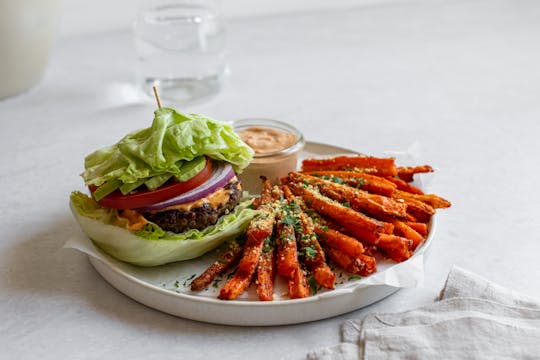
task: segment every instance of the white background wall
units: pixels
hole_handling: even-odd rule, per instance
[[[63,15],[60,30],[60,36],[67,37],[105,31],[125,29],[129,27],[134,18],[135,11],[138,1],[132,0],[64,0]],[[399,2],[414,1],[412,0],[222,0],[224,14],[229,18],[275,14],[302,11],[313,11],[337,8],[343,8],[361,6],[371,6]]]

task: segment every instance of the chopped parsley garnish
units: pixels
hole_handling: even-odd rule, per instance
[[[316,281],[313,275],[308,278],[308,284],[310,288],[310,292],[312,296],[313,295],[317,294],[321,287]]]
[[[265,253],[267,253],[273,250],[272,241],[271,237],[266,237],[264,241],[264,243],[262,251]]]
[[[295,219],[288,213],[282,220],[283,223],[290,226],[294,226],[295,224]]]
[[[192,274],[191,276],[186,279],[183,283],[183,286],[185,287],[189,286],[186,284],[191,280],[195,278],[197,274]]]
[[[305,257],[310,260],[314,259],[318,252],[317,251],[314,247],[313,243],[312,245],[305,247],[304,250]]]

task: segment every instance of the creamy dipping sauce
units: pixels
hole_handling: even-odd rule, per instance
[[[288,148],[294,144],[297,139],[294,134],[279,130],[265,127],[250,127],[238,132],[238,133],[244,142],[253,149],[256,155],[267,154],[277,152]]]
[[[249,191],[252,194],[260,194],[262,187],[261,175],[267,178],[274,184],[278,184],[280,179],[285,176],[290,172],[296,170],[298,158],[298,152],[303,148],[304,142],[302,135],[295,129],[287,124],[275,121],[266,120],[261,120],[236,129],[236,131],[245,143],[253,149],[255,153],[253,160],[240,176],[244,189]]]

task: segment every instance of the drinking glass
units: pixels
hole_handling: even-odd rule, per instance
[[[145,92],[152,96],[152,86],[158,86],[161,98],[180,104],[192,103],[214,96],[221,90],[227,70],[225,54],[226,30],[221,11],[220,0],[148,0],[140,3],[134,27],[134,36],[137,55],[139,83]]]

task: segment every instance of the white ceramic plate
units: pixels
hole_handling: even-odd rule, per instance
[[[190,280],[201,273],[216,258],[216,252],[211,252],[198,259],[149,268],[138,267],[124,263],[102,253],[99,259],[93,256],[89,256],[90,261],[95,268],[112,286],[133,299],[152,308],[181,317],[211,323],[247,326],[264,326],[292,324],[322,319],[346,313],[364,307],[382,299],[398,290],[395,279],[412,269],[423,271],[424,254],[429,247],[435,230],[435,218],[433,217],[428,238],[416,251],[413,257],[405,262],[397,264],[378,259],[378,264],[377,281],[371,281],[372,276],[362,279],[350,280],[347,274],[339,273],[335,290],[323,290],[308,298],[291,300],[280,296],[280,290],[287,287],[278,281],[276,285],[276,300],[269,302],[258,301],[253,286],[237,300],[225,301],[217,299],[217,293],[226,280],[226,275],[219,279],[205,291],[196,293],[189,289]],[[353,151],[329,145],[308,142],[299,158],[327,156],[348,153]]]

